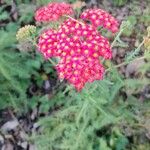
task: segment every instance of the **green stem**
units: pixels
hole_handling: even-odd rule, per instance
[[[48,60],[50,61],[53,66],[54,66],[58,65],[50,58]]]
[[[93,103],[99,111],[109,118],[109,115],[100,107],[99,106],[95,100],[90,96],[89,97],[89,98]]]
[[[82,115],[86,108],[87,108],[88,104],[86,100],[85,100],[78,115],[76,121],[77,126],[79,126],[80,119],[82,118]]]
[[[85,130],[88,123],[88,120],[85,120],[82,126],[79,131],[79,134],[77,135],[77,139],[75,144],[72,149],[74,150],[78,149],[79,143],[83,141],[81,141],[82,138],[80,137],[84,134],[84,130]]]
[[[111,45],[111,49],[113,47],[122,33],[124,29],[121,29],[114,40]]]

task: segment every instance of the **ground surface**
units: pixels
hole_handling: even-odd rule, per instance
[[[115,64],[119,64],[123,62],[128,52],[132,51],[136,47],[137,47],[142,40],[146,33],[146,29],[149,23],[150,26],[150,13],[149,15],[150,10],[148,6],[150,6],[150,0],[129,1],[125,5],[121,6],[114,6],[110,0],[99,1],[98,6],[112,13],[120,22],[127,19],[131,21],[133,25],[133,27],[123,34],[121,40],[127,44],[126,52],[124,48],[117,48],[117,47],[113,49],[113,61]],[[0,149],[5,150],[36,150],[36,146],[28,141],[26,139],[27,135],[31,135],[37,131],[38,127],[36,123],[40,116],[45,116],[49,115],[49,111],[44,113],[39,112],[39,104],[36,108],[32,109],[28,112],[23,115],[17,115],[12,109],[8,108],[0,111],[0,128],[1,126],[0,135]],[[138,78],[138,68],[142,64],[147,62],[143,60],[134,62],[123,66],[119,68],[120,73],[126,78]],[[134,93],[139,99],[139,100],[143,101],[150,98],[150,85],[146,84],[142,89],[138,90]],[[7,23],[11,21],[16,22],[17,20],[17,12],[15,12],[15,8],[14,4],[8,4],[7,10],[11,15],[11,19],[4,21],[0,21],[0,27],[4,27]],[[141,132],[141,135],[139,135],[141,141],[146,140],[150,140],[150,128],[149,133]],[[123,97],[131,93],[129,91],[125,91],[121,93]],[[78,7],[82,3],[76,3],[73,7]],[[32,92],[37,90],[33,83]],[[51,98],[51,90],[49,90],[44,93],[49,93]],[[150,78],[149,72],[147,72],[147,78]],[[142,148],[138,150],[147,150],[150,148],[145,149],[141,147]],[[31,6],[35,3],[31,2]],[[142,55],[142,50],[141,52],[139,55]],[[49,84],[48,80],[46,84]],[[130,131],[130,128],[126,129]]]

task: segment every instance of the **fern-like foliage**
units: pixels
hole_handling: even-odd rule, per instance
[[[110,81],[107,79],[100,81],[95,82],[92,84],[87,85],[85,89],[80,93],[75,92],[77,91],[71,90],[68,96],[61,99],[64,103],[64,105],[59,111],[55,112],[49,117],[41,119],[39,123],[42,127],[42,131],[41,135],[34,137],[39,149],[48,150],[58,149],[75,150],[79,150],[77,149],[83,150],[87,149],[91,150],[104,149],[110,149],[110,147],[106,141],[111,142],[113,140],[114,142],[111,147],[114,147],[119,150],[124,149],[128,141],[121,133],[120,131],[114,131],[113,124],[119,124],[120,121],[126,118],[127,114],[125,108],[121,107],[122,103],[118,105],[117,95],[120,89],[124,84],[123,80],[122,80],[115,70],[111,72],[112,80]]]
[[[12,107],[16,109],[17,110],[26,110],[27,108],[27,98],[26,91],[29,85],[31,75],[35,73],[36,71],[40,66],[40,59],[37,61],[33,61],[31,56],[22,54],[17,50],[16,49],[16,41],[15,37],[17,25],[13,23],[11,23],[7,25],[5,29],[1,29],[0,32],[0,81],[0,85],[1,83],[0,90],[0,109],[2,109],[8,107]],[[24,108],[26,109],[21,109]]]

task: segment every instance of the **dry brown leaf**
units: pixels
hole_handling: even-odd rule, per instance
[[[81,8],[86,5],[86,3],[81,1],[76,1],[76,2],[72,4],[73,9]]]

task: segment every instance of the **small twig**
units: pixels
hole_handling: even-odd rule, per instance
[[[146,56],[141,56],[143,57],[139,57],[135,59],[128,62],[124,62],[120,64],[113,67],[114,68],[118,68],[128,64],[134,61],[141,60],[146,58]],[[108,68],[108,70],[107,68],[105,72],[107,72],[113,68]]]
[[[134,61],[141,60],[146,58],[146,56],[139,57],[129,61],[126,61],[122,63],[117,65],[112,68],[118,68],[128,64]],[[142,41],[142,43],[138,47],[137,49],[140,49],[142,45],[143,45],[145,40]],[[105,73],[108,72],[111,68],[106,69]],[[113,46],[113,43],[116,43],[114,42],[111,44],[111,48]],[[119,34],[117,36],[119,35],[120,36]],[[115,41],[115,40],[114,41]]]
[[[138,124],[134,124],[134,126],[141,127],[146,128],[144,129],[149,129],[146,125],[142,124],[140,124],[136,123]]]

